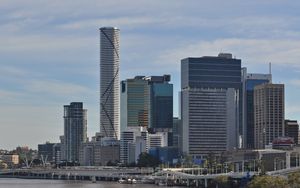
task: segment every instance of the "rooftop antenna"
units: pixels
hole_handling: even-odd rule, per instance
[[[270,79],[270,83],[272,83],[272,66],[270,61],[269,63],[269,74],[271,78]]]

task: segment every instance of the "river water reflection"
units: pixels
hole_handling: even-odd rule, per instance
[[[145,184],[121,184],[114,182],[100,182],[94,183],[87,181],[72,181],[50,180],[46,180],[24,179],[13,179],[15,178],[8,179],[4,178],[0,178],[0,188],[141,188],[139,187],[148,188],[154,188],[154,187],[158,188],[159,187],[155,185]]]

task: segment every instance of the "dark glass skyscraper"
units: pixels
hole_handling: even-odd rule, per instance
[[[192,88],[234,88],[240,90],[241,88],[241,59],[233,59],[230,54],[219,54],[219,57],[214,57],[206,56],[199,58],[195,58],[191,57],[181,60],[181,89]]]
[[[169,83],[170,79],[170,75],[165,75],[163,76],[153,76],[144,78],[149,81],[148,82],[150,89],[150,101],[151,105],[150,120],[149,128],[151,128],[157,131],[161,130],[166,129],[166,131],[171,130],[173,126],[173,84]]]
[[[83,108],[83,103],[81,102],[73,102],[69,104],[71,105],[65,105],[64,108],[64,143],[65,157],[67,161],[79,161],[79,154],[80,144],[87,141],[87,110]]]
[[[243,79],[243,120],[244,128],[243,132],[244,132],[243,144],[245,148],[254,148],[254,87],[265,83],[270,83],[272,79],[272,75],[270,74],[259,74],[247,73],[247,69],[243,67],[243,73],[242,71]]]

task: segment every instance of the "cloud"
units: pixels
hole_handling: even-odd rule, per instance
[[[72,22],[71,23],[67,23],[60,25],[56,26],[59,28],[64,29],[79,29],[94,28],[94,29],[100,26],[111,26],[109,25],[115,26],[120,28],[125,27],[135,27],[147,24],[154,24],[158,21],[154,19],[149,17],[119,17],[117,18],[105,18],[107,19],[102,18],[94,19],[90,19]]]
[[[299,87],[300,87],[300,80],[296,79],[292,79],[294,80],[290,80],[288,83],[294,86]],[[299,110],[300,110],[300,109],[299,108]]]
[[[179,70],[180,66],[178,64],[182,58],[188,57],[215,56],[220,52],[229,52],[238,58],[241,58],[244,65],[251,65],[249,66],[264,64],[271,62],[278,65],[287,65],[296,67],[300,67],[299,61],[300,57],[300,40],[283,40],[254,39],[232,38],[226,39],[218,39],[210,41],[201,41],[196,43],[183,46],[175,49],[167,50],[161,53],[155,63],[168,67]]]
[[[18,92],[14,92],[6,90],[0,90],[0,98],[4,103],[4,101],[7,102],[11,99],[15,98],[16,97],[20,97],[20,94]]]
[[[27,91],[27,92],[40,93],[40,94],[44,93],[50,95],[62,96],[69,95],[81,95],[85,94],[90,93],[90,89],[80,85],[71,83],[68,83],[56,80],[30,80],[25,87]]]

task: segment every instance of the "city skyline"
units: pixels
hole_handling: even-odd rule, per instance
[[[275,1],[271,3],[266,1],[256,1],[246,2],[232,1],[220,6],[221,1],[203,2],[195,1],[185,2],[177,1],[173,3],[156,1],[121,1],[109,2],[91,1],[87,3],[82,1],[47,2],[47,6],[43,3],[35,1],[20,2],[14,1],[1,1],[0,39],[2,43],[0,50],[1,59],[0,78],[0,104],[1,119],[0,148],[11,149],[19,145],[28,145],[36,149],[37,144],[47,141],[58,142],[58,137],[63,131],[63,114],[62,105],[75,101],[82,101],[89,112],[88,117],[88,132],[91,137],[99,128],[99,48],[99,27],[108,26],[114,26],[121,29],[121,62],[120,81],[138,75],[154,75],[171,74],[174,87],[174,116],[178,115],[178,92],[180,88],[180,60],[187,57],[198,57],[210,55],[214,56],[220,52],[228,52],[242,60],[242,66],[247,67],[250,72],[268,74],[268,63],[272,62],[273,83],[284,83],[286,87],[286,119],[300,119],[300,113],[298,96],[300,92],[300,65],[299,61],[300,39],[298,22],[300,18],[298,13],[299,3],[291,1]]]

